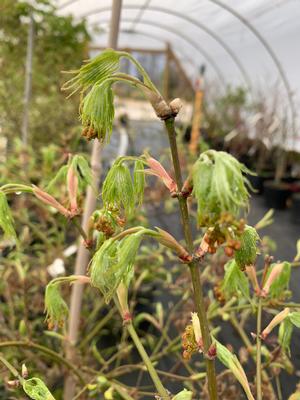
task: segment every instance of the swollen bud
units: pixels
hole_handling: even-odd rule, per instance
[[[238,266],[243,270],[248,266],[255,264],[256,259],[257,255],[257,241],[259,240],[259,236],[256,230],[252,227],[247,225],[244,230],[240,238],[240,248],[235,251],[235,260]]]

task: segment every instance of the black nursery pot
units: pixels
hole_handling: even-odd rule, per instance
[[[265,202],[266,206],[271,208],[278,209],[285,209],[287,205],[287,201],[291,194],[290,186],[288,184],[284,183],[277,183],[273,181],[265,181],[264,186],[264,192]]]
[[[296,224],[300,224],[300,193],[294,193],[292,197],[292,204],[290,212],[291,212],[291,218],[292,222]]]

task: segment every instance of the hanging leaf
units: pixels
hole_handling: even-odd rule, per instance
[[[105,180],[103,184],[102,196],[104,205],[107,209],[108,207],[113,206],[120,208],[124,208],[126,214],[129,215],[133,212],[135,199],[134,198],[134,189],[131,177],[130,172],[127,166],[118,162],[118,159],[111,168],[107,175]]]
[[[47,387],[41,379],[37,378],[33,378],[25,380],[24,379],[23,385],[23,389],[25,392],[31,399],[36,400],[55,400],[55,399]]]
[[[279,329],[278,340],[283,350],[287,352],[290,356],[290,346],[291,338],[293,330],[293,325],[289,318],[287,318],[280,324]]]
[[[115,109],[114,111],[114,96],[111,88],[112,82],[110,81],[106,81],[101,84],[93,86],[90,91],[83,100],[81,105],[80,112],[82,123],[86,130],[82,133],[89,139],[96,137],[102,142],[108,142],[112,132]]]
[[[98,288],[104,296],[107,303],[111,300],[121,282],[123,282],[127,288],[128,287],[133,275],[133,269],[136,255],[144,232],[141,231],[125,237],[119,242],[113,239],[106,240],[100,248],[95,254],[92,260],[90,270],[92,285]]]
[[[217,357],[220,361],[222,363],[230,370],[239,382],[243,388],[246,394],[248,400],[255,400],[251,392],[247,378],[243,368],[240,363],[236,356],[230,352],[227,348],[220,343],[221,342],[216,341],[217,353]]]
[[[63,165],[58,171],[56,174],[48,184],[46,188],[46,190],[48,193],[52,193],[54,189],[58,187],[60,183],[65,183],[66,181],[67,174],[68,170],[68,166],[67,165]]]
[[[249,284],[248,280],[246,276],[243,271],[241,271],[237,264],[234,260],[230,260],[225,266],[225,273],[223,281],[221,288],[226,297],[228,298],[234,294],[239,294],[239,291],[245,298],[250,299]]]
[[[212,225],[219,219],[222,212],[228,212],[237,217],[241,209],[246,209],[248,206],[248,201],[249,195],[246,186],[248,182],[243,173],[251,173],[248,169],[229,154],[222,151],[208,150],[200,155],[193,167],[192,173],[193,187],[193,194],[197,200],[198,208],[198,216],[199,224],[203,226],[208,226]]]
[[[7,239],[12,239],[10,238],[16,239],[16,233],[14,227],[14,223],[12,215],[9,207],[8,204],[6,196],[1,190],[0,192],[0,226],[4,233],[4,237]]]
[[[67,305],[61,295],[60,288],[60,281],[58,282],[54,280],[49,283],[46,287],[45,296],[45,305],[46,319],[48,324],[49,330],[57,326],[62,327],[68,315],[69,310]]]
[[[257,241],[259,240],[259,236],[255,228],[250,226],[246,225],[244,231],[239,239],[240,241],[240,249],[235,251],[234,256],[236,262],[240,269],[245,269],[245,267],[251,265],[255,263],[258,251],[257,248]]]

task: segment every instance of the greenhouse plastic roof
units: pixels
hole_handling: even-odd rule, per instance
[[[292,101],[294,105],[294,115],[298,114],[298,106],[300,83],[299,65],[300,57],[299,47],[300,29],[300,0],[186,0],[182,1],[166,0],[123,0],[118,46],[148,49],[164,49],[169,42],[189,76],[194,80],[198,73],[200,65],[205,64],[208,79],[234,84],[242,84],[249,87],[253,90],[271,88],[276,84],[284,102],[291,113]],[[71,14],[77,19],[86,18],[92,36],[93,46],[106,47],[111,11],[112,0],[56,0],[59,14],[67,15]]]

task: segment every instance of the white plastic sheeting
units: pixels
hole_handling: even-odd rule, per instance
[[[118,46],[153,49],[164,49],[169,42],[191,79],[195,79],[201,64],[206,63],[208,80],[217,82],[221,80],[227,84],[250,86],[252,91],[261,90],[274,90],[274,84],[280,93],[283,105],[285,106],[290,119],[292,114],[291,99],[294,103],[294,114],[299,116],[298,107],[300,84],[300,0],[185,0],[181,1],[167,0],[124,0],[121,19],[121,30]],[[86,18],[93,40],[93,45],[105,46],[110,14],[111,0],[56,0],[59,14],[73,14],[77,19]],[[247,26],[247,22],[257,31],[257,35]],[[235,16],[226,7],[231,8]]]

